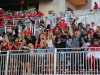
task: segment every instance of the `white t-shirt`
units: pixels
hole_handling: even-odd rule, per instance
[[[95,32],[97,28],[95,25],[94,27],[90,27],[94,29]]]
[[[46,43],[47,41],[48,47],[53,48],[54,48],[54,46],[52,41],[51,39],[48,44],[48,41],[47,39]]]
[[[0,35],[0,41],[4,40],[3,39]]]

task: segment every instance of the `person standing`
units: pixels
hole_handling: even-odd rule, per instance
[[[73,36],[69,43],[69,45],[72,49],[73,48],[85,47],[86,43],[85,45],[85,42],[83,38],[79,36],[80,32],[78,28],[76,28],[75,31],[75,36]],[[79,59],[79,54],[77,53],[72,53],[71,56],[71,70],[74,71],[74,62],[76,66],[76,68],[75,66],[77,72],[79,69],[79,63],[78,65],[79,61],[78,63]],[[74,49],[76,50],[71,50],[74,51],[83,51],[80,49]],[[77,44],[76,45],[76,43],[77,43]],[[73,73],[73,72],[72,71],[72,73]]]
[[[53,44],[54,44],[56,48],[66,48],[65,45],[67,39],[65,34],[64,36],[61,29],[59,29],[57,33],[58,34],[54,40],[53,38]],[[61,73],[60,72],[60,66],[62,65],[60,65],[62,62],[63,67],[63,73],[65,73],[65,65],[64,60],[65,62],[65,54],[63,53],[57,53],[57,58],[58,66],[58,70],[57,74]],[[66,50],[60,49],[62,50],[58,50],[58,52],[64,52]],[[60,61],[61,61],[61,62],[60,62]]]
[[[67,23],[66,25],[64,18],[62,21],[63,22],[60,27],[61,27],[64,31],[67,26]]]
[[[33,32],[31,31],[30,30],[30,26],[28,26],[27,30],[24,31],[24,36],[29,37],[29,35]]]

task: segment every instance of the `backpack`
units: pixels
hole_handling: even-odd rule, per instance
[[[82,47],[83,43],[81,43],[81,37],[79,37],[79,47]],[[72,37],[72,43],[73,41],[73,40],[75,36]]]

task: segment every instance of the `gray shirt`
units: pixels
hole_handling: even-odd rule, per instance
[[[73,37],[73,42],[72,39],[70,39],[69,44],[73,45],[72,46],[71,48],[80,47],[79,42],[79,37]],[[84,39],[82,37],[81,39],[81,43],[85,43]]]

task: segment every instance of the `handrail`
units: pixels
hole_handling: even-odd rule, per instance
[[[75,48],[56,48],[57,50],[62,50],[71,49],[75,49],[73,50],[78,49],[89,49],[96,48],[100,48],[100,47],[79,47],[81,48],[77,47]],[[19,51],[31,51],[29,50],[8,50],[10,51],[14,51],[12,52]],[[30,49],[33,50],[53,50],[51,49]],[[0,51],[1,52],[7,52],[5,51]],[[54,48],[54,49],[55,49],[55,48]]]

